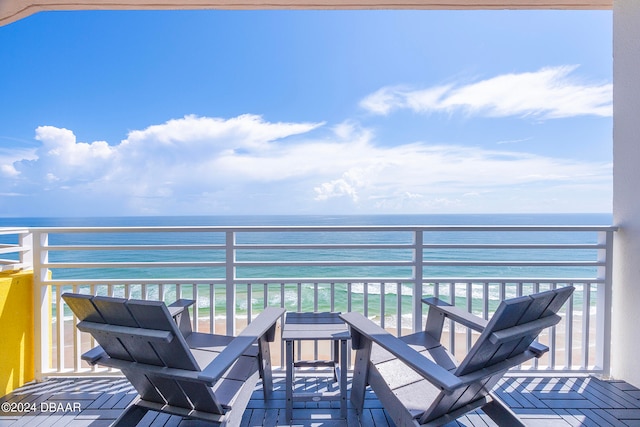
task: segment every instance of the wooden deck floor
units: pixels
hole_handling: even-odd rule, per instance
[[[591,377],[544,378],[534,377],[507,377],[501,383],[496,391],[528,425],[549,427],[562,426],[640,426],[640,390],[624,382],[604,381]],[[9,426],[78,426],[108,426],[134,398],[135,394],[124,378],[85,378],[81,379],[57,378],[40,383],[26,385],[0,400],[0,427]],[[347,420],[338,419],[339,411],[337,402],[299,403],[294,409],[294,426],[316,426],[321,427],[344,426],[394,426],[374,394],[369,392],[365,412],[360,419],[350,406]],[[256,391],[243,418],[243,426],[284,426],[285,384],[284,378],[276,377],[274,399],[265,403],[261,398],[261,392]],[[207,424],[150,412],[140,425],[149,426],[203,426]],[[484,427],[496,425],[479,410],[448,426]],[[298,378],[295,387],[313,388],[318,386],[313,379]],[[23,410],[19,412],[7,411],[11,408]]]

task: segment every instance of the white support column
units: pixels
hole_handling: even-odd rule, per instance
[[[638,369],[638,354],[640,354],[640,284],[640,196],[638,192],[640,181],[640,3],[636,0],[614,0],[613,19],[613,48],[614,56],[613,67],[614,85],[613,156],[614,160],[613,175],[613,202],[614,224],[620,227],[614,240],[612,314],[612,331],[611,372],[613,377],[640,386],[640,369]]]
[[[46,247],[48,244],[48,234],[37,231],[33,233],[33,255],[34,287],[33,291],[34,305],[34,355],[35,377],[36,381],[41,381],[46,373],[50,370],[51,349],[50,344],[51,312],[51,288],[44,285],[48,277],[48,269],[42,265],[48,262],[48,251]]]
[[[604,284],[598,285],[597,292],[596,323],[596,359],[595,363],[596,369],[601,369],[605,376],[610,376],[611,372],[611,342],[612,330],[611,326],[612,306],[612,288],[613,284],[612,275],[613,248],[614,234],[613,230],[605,232],[600,232],[598,238],[598,243],[603,244],[606,248],[598,250],[598,261],[606,263],[603,267],[598,267],[598,277],[604,280]]]

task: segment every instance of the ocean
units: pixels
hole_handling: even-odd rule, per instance
[[[250,215],[232,216],[228,215],[206,216],[141,216],[119,217],[60,217],[52,218],[46,217],[4,218],[0,217],[0,227],[38,227],[75,226],[79,227],[90,226],[251,226],[255,225],[272,226],[297,225],[425,225],[611,225],[612,213],[579,213],[577,214],[423,214],[373,215]]]
[[[397,314],[404,316],[411,312],[411,285],[394,279],[412,276],[411,267],[405,265],[367,266],[279,266],[257,265],[237,268],[236,276],[253,283],[252,287],[238,285],[236,311],[241,317],[251,307],[254,312],[260,310],[266,297],[269,305],[283,305],[289,310],[313,311],[346,310],[349,305],[353,307],[364,306],[371,317],[379,315],[382,302],[386,305],[384,312],[392,318]],[[226,216],[52,218],[0,218],[0,227],[75,227],[206,226],[313,226],[510,225],[612,225],[612,214],[462,214],[458,215],[382,215]],[[463,278],[488,277],[596,277],[595,267],[570,266],[550,267],[437,265],[425,268],[425,294],[438,293],[449,298],[448,292],[453,292],[457,304],[466,305],[469,292]],[[209,233],[103,233],[99,234],[51,234],[50,245],[215,245],[224,243],[224,235]],[[410,232],[342,233],[244,233],[238,237],[238,244],[401,244],[411,243],[413,236]],[[125,251],[57,251],[49,253],[51,262],[138,262],[223,261],[224,251],[203,249],[199,250]],[[317,248],[304,250],[242,250],[237,253],[238,261],[248,262],[322,260],[404,260],[412,258],[409,249],[366,250]],[[531,244],[541,243],[562,244],[595,244],[596,233],[529,233],[439,232],[425,232],[425,243],[446,244],[482,243]],[[224,267],[185,268],[181,267],[165,268],[155,267],[88,269],[63,268],[55,269],[52,274],[55,280],[104,278],[115,279],[218,278],[224,275]],[[424,259],[433,261],[486,260],[500,259],[509,261],[564,260],[567,252],[535,249],[505,250],[425,248]],[[182,297],[197,297],[201,316],[208,316],[211,309],[224,317],[226,300],[224,286],[194,285],[181,287]],[[482,283],[472,285],[471,294],[473,309],[482,309],[484,289]],[[257,279],[266,277],[292,278],[292,283],[264,285]],[[438,277],[447,278],[456,277],[461,282],[435,290]],[[356,278],[350,281],[303,282],[295,278]],[[579,260],[595,260],[595,250],[572,253]],[[176,298],[178,286],[166,286],[165,300],[169,302]],[[493,307],[498,303],[500,288],[494,285],[489,291]],[[160,288],[151,285],[145,290],[152,299],[157,297]],[[138,297],[143,291],[141,286],[131,286],[130,297]],[[507,294],[516,292],[509,287]],[[379,278],[376,282],[365,278]],[[583,298],[577,297],[578,306]]]

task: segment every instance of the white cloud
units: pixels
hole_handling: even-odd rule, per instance
[[[468,115],[489,117],[530,116],[541,119],[562,118],[589,115],[607,117],[612,116],[612,83],[585,83],[573,75],[578,66],[559,66],[544,68],[535,72],[505,74],[473,83],[442,85],[420,90],[396,86],[382,88],[362,100],[360,106],[371,113],[386,115],[395,110],[408,109],[418,113],[444,112],[448,113],[461,112]]]
[[[584,204],[565,202],[581,196],[598,211],[609,210],[612,165],[553,158],[537,155],[460,146],[417,143],[386,146],[377,144],[373,133],[354,122],[346,122],[329,128],[320,123],[271,123],[257,116],[246,115],[227,119],[189,116],[130,133],[127,139],[116,145],[109,145],[102,141],[90,143],[78,142],[72,131],[51,127],[38,127],[36,137],[42,144],[35,157],[9,164],[16,171],[0,182],[0,194],[27,194],[34,210],[43,211],[40,203],[48,203],[46,210],[51,215],[100,215],[241,213],[246,214],[351,212],[390,213],[533,211],[572,211],[584,209]]]
[[[9,178],[16,177],[20,174],[19,173],[12,164],[1,164],[0,167],[0,176],[8,177]]]
[[[8,148],[0,146],[0,177],[15,178],[20,174],[16,169],[14,163],[23,160],[28,160],[37,158],[34,149]],[[0,139],[18,140],[16,141],[21,142],[21,140],[5,137],[0,137]]]

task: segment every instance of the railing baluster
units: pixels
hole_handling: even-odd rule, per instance
[[[397,322],[396,328],[397,332],[396,333],[397,337],[402,335],[402,320],[403,320],[402,316],[403,312],[402,307],[402,282],[397,282],[396,301],[397,301],[396,306],[397,317],[396,324]]]
[[[466,286],[467,311],[470,313],[473,313],[473,306],[472,283],[467,283]],[[472,332],[470,328],[466,328],[466,347],[467,353],[471,349],[472,343]]]
[[[483,286],[483,303],[482,316],[485,320],[489,318],[489,283],[484,281]]]
[[[192,327],[194,332],[199,332],[200,329],[199,324],[199,316],[200,318],[199,309],[199,288],[197,284],[193,284],[192,289],[193,299],[195,302],[193,306]]]
[[[236,242],[236,234],[230,230],[225,233],[225,272],[226,294],[226,335],[235,335],[236,299],[235,287],[236,271],[236,256],[237,254],[235,246]]]
[[[269,300],[269,288],[268,283],[264,283],[263,292],[263,308],[267,308]]]
[[[62,286],[56,286],[55,298],[56,310],[56,337],[57,359],[57,371],[61,374],[65,369],[65,341],[64,316],[63,301],[61,297],[62,290]]]
[[[251,323],[252,317],[252,301],[253,297],[252,290],[252,284],[248,282],[247,287],[247,292],[246,290],[247,298],[247,324]]]
[[[330,310],[331,312],[335,312],[336,311],[335,302],[335,284],[336,283],[332,282],[330,284]]]
[[[380,294],[379,309],[381,326],[384,330],[385,326],[385,282],[381,282],[380,285]]]
[[[215,284],[211,283],[209,286],[209,323],[210,333],[216,333],[215,326],[216,307],[215,292]]]
[[[556,351],[557,347],[556,344],[556,340],[557,326],[553,326],[550,331],[549,344],[550,351],[549,352],[549,363],[550,369],[556,369]],[[558,286],[554,283],[551,284],[551,289],[555,290]]]
[[[572,340],[573,334],[573,314],[574,294],[568,300],[565,305],[565,348],[565,370],[571,370],[573,365],[573,344]]]
[[[369,285],[366,281],[363,284],[363,313],[365,317],[368,317],[368,299],[369,294],[368,293]]]
[[[81,356],[82,352],[81,343],[81,334],[78,328],[74,327],[77,322],[75,314],[71,312],[71,324],[73,339],[73,361],[74,371],[76,372],[80,371],[81,365]],[[78,285],[73,285],[73,292],[78,294],[79,290]]]
[[[424,265],[424,238],[422,230],[416,230],[414,234],[414,270],[413,277],[414,281],[413,286],[412,304],[413,308],[413,324],[412,326],[413,332],[419,332],[422,328],[422,303],[423,287]]]
[[[285,290],[285,283],[281,283],[280,286],[280,292],[281,308],[286,308],[286,302],[285,297],[286,299]],[[280,366],[283,367],[285,366],[285,361],[284,359],[285,355],[285,351],[284,340],[280,340],[280,356],[281,354]],[[282,323],[285,320],[284,317],[281,320]],[[286,316],[286,312],[285,314],[283,316]]]
[[[456,335],[455,324],[453,320],[448,320],[449,328],[449,343],[448,348],[451,353],[455,356],[456,346]],[[454,306],[456,305],[456,291],[454,282],[449,282],[449,303]]]
[[[582,313],[582,364],[581,369],[586,370],[589,366],[590,329],[591,303],[591,285],[587,283],[582,284],[583,292],[583,300],[582,304],[583,308]]]

